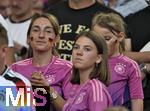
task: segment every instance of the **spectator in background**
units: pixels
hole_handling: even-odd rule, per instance
[[[149,22],[150,16],[150,5],[141,10],[133,14],[131,14],[125,18],[126,22],[128,25],[129,35],[128,35],[131,39],[132,51],[140,51],[144,46],[145,45],[149,42],[150,42],[150,30],[149,32],[150,24],[149,26],[150,20]],[[150,52],[150,49],[149,50]]]
[[[11,0],[0,0],[0,14],[5,18],[6,18],[10,16],[11,16],[12,12],[11,11]]]
[[[11,0],[0,0],[0,23],[4,26],[8,33],[8,40],[9,42],[8,47],[9,45],[8,50],[6,56],[7,56],[6,59],[6,63],[7,65],[11,65],[15,60],[14,55],[14,49],[13,48],[14,46],[11,34],[10,35],[9,27],[7,25],[6,20],[5,22],[4,17],[5,19],[9,16],[11,15]]]
[[[109,66],[111,74],[111,81],[109,87],[108,85],[108,90],[111,96],[113,101],[113,105],[118,106],[124,106],[129,109],[133,111],[143,111],[143,99],[144,97],[142,87],[142,80],[141,73],[139,69],[139,67],[137,63],[126,56],[123,53],[125,50],[124,42],[125,38],[125,24],[123,20],[118,14],[112,13],[101,13],[96,15],[95,15],[93,19],[92,29],[103,36],[107,43],[108,52],[109,58]]]
[[[137,12],[126,17],[126,21],[128,25],[129,35],[128,35],[131,39],[132,50],[135,51],[139,51],[141,52],[146,51],[150,52],[150,24],[150,0],[142,0],[146,3],[147,1],[148,6],[145,8]],[[140,66],[143,76],[144,74],[145,79],[143,81],[144,99],[144,111],[150,111],[150,80],[150,61],[144,61]],[[147,45],[147,48],[145,49],[142,48],[145,46]],[[150,57],[150,53],[146,55],[149,56],[146,58]],[[133,54],[132,56],[134,56]]]
[[[27,104],[27,95],[26,88],[28,88],[32,89],[29,80],[28,80],[20,74],[12,71],[5,63],[7,51],[8,43],[8,39],[7,32],[4,27],[0,24],[0,83],[0,111],[35,111],[35,109],[32,103],[33,102],[32,99],[33,99],[31,95],[31,100],[29,106]],[[15,102],[10,100],[10,108],[9,106],[6,106],[6,102],[8,103],[5,97],[9,95],[6,95],[6,88],[11,88],[11,89],[13,96],[14,96],[18,97],[19,89],[20,88],[24,88],[24,98],[21,99],[25,101],[18,101],[18,102],[17,106],[12,106],[15,104],[11,102]],[[22,103],[20,102],[24,102],[24,106],[21,106]],[[31,92],[33,91],[31,90],[30,90]]]
[[[42,14],[44,9],[44,1],[42,0],[34,0],[33,7],[33,14],[38,13],[38,14]]]
[[[14,43],[14,46],[15,52],[17,55],[16,59],[19,60],[23,58],[26,54],[28,46],[26,40],[27,42],[27,32],[29,25],[31,21],[32,13],[33,4],[33,0],[11,0],[12,4],[12,12],[11,16],[9,16],[6,20],[7,23],[9,27],[11,35],[12,35]]]
[[[130,42],[128,43],[131,47],[131,51],[133,51],[133,53],[129,52],[126,52],[126,55],[135,60],[140,64],[143,63],[150,63],[150,48],[146,50],[141,50],[145,45],[149,43],[150,40],[149,37],[150,34],[148,29],[149,27],[148,23],[149,23],[150,14],[149,11],[149,1],[147,1],[148,5],[144,5],[148,7],[146,7],[142,9],[135,13],[130,13],[127,17],[126,15],[125,20],[128,26],[127,25],[128,30],[128,34],[127,35],[130,40]],[[147,2],[143,0],[141,1],[142,3],[140,4],[144,3],[147,4],[145,3]],[[150,69],[147,69],[147,71],[150,70]],[[146,64],[149,66],[150,64]]]
[[[44,10],[48,9],[47,8],[52,6],[62,1],[65,1],[63,0],[43,0],[44,2]]]
[[[150,62],[150,46],[148,45],[150,42],[150,30],[149,32],[150,26],[150,1],[148,0],[104,0],[107,1],[111,4],[112,4],[114,9],[121,13],[125,16],[125,20],[128,26],[128,35],[127,33],[128,39],[127,43],[130,47],[131,45],[130,51],[125,52],[125,54],[129,57],[133,59],[139,63],[143,78],[144,78],[143,82],[144,98],[144,111],[149,111],[150,109],[150,105],[149,107],[150,101]],[[148,46],[146,50],[141,50],[144,46]],[[146,3],[147,1],[147,5]],[[120,3],[120,7],[119,5]],[[115,4],[117,5],[114,5]],[[133,52],[130,52],[131,51]],[[140,54],[139,52],[140,51]]]
[[[144,0],[96,0],[99,2],[115,10],[121,14],[125,17],[129,15],[130,14],[136,13],[136,12],[140,11],[140,10],[145,8],[146,6],[147,8],[147,5]]]
[[[125,19],[125,21],[127,17],[128,18],[127,16],[131,14],[131,15],[141,10],[141,9],[145,9],[143,8],[147,7],[147,5],[145,1],[143,0],[98,0],[102,3],[105,4],[105,2],[107,2],[107,6],[115,10],[121,14],[124,15]],[[126,47],[127,52],[126,50],[125,54],[126,55],[140,64],[141,63],[146,62],[150,62],[150,51],[148,51],[140,52],[140,53],[134,50],[133,51],[132,48],[133,44],[132,44],[134,41],[130,39],[132,35],[127,34],[127,37],[125,41]],[[128,24],[128,23],[126,20],[127,26]],[[139,42],[138,43],[138,44],[142,42],[141,41]],[[137,46],[137,44],[134,45]],[[142,22],[137,22],[140,23]],[[137,26],[136,28],[138,28]],[[138,31],[140,32],[142,31]],[[143,33],[139,33],[141,34]],[[136,40],[138,40],[137,38]],[[130,51],[132,50],[132,52]]]
[[[10,33],[9,28],[6,22],[2,16],[0,14],[0,22],[3,26],[3,28],[4,26],[7,31],[8,37],[7,35],[8,39],[8,50],[6,56],[6,64],[9,65],[11,65],[14,61],[15,63],[14,52],[14,47],[13,49],[14,46],[11,34]]]
[[[60,38],[61,36],[60,41],[58,47],[58,48],[61,58],[68,60],[72,60],[71,53],[73,47],[74,41],[75,36],[81,32],[81,31],[85,30],[89,30],[91,26],[91,23],[93,15],[97,12],[102,12],[111,11],[113,10],[100,4],[95,0],[65,0],[67,1],[62,1],[57,4],[52,6],[47,9],[47,12],[52,14],[56,16],[60,24]]]

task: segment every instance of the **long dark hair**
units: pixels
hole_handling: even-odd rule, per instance
[[[92,72],[91,72],[89,77],[90,79],[94,79],[94,78],[98,79],[104,83],[106,85],[108,85],[110,80],[109,70],[108,65],[108,55],[106,42],[101,35],[97,34],[96,32],[90,31],[85,31],[83,32],[82,32],[78,35],[76,36],[74,44],[75,42],[76,44],[76,42],[79,38],[83,36],[88,38],[93,41],[93,42],[96,46],[98,54],[101,54],[102,56],[102,61],[100,63],[96,64],[95,65],[95,66]],[[78,69],[73,66],[73,72],[71,80],[71,83],[76,84],[80,84],[79,71]]]

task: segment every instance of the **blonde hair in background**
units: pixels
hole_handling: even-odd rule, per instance
[[[113,13],[97,13],[94,17],[92,21],[92,26],[93,28],[96,24],[97,25],[101,27],[106,28],[111,31],[114,35],[117,35],[113,32],[116,32],[118,34],[122,32],[124,33],[124,37],[125,36],[126,30],[125,31],[126,27],[126,24],[123,19],[119,14]],[[121,54],[124,50],[125,52],[125,40],[124,38],[122,42],[120,42],[119,52],[120,50]]]

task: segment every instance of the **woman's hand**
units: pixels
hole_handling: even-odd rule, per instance
[[[42,73],[43,72],[34,72],[32,75],[31,80],[30,80],[32,85],[37,86],[45,86],[43,87],[47,86],[46,87],[48,86],[49,88],[49,83],[48,82]]]

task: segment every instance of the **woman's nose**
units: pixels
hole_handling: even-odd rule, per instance
[[[83,49],[78,49],[77,51],[77,55],[83,55]]]
[[[44,37],[45,35],[46,34],[42,31],[39,32],[39,37]]]

